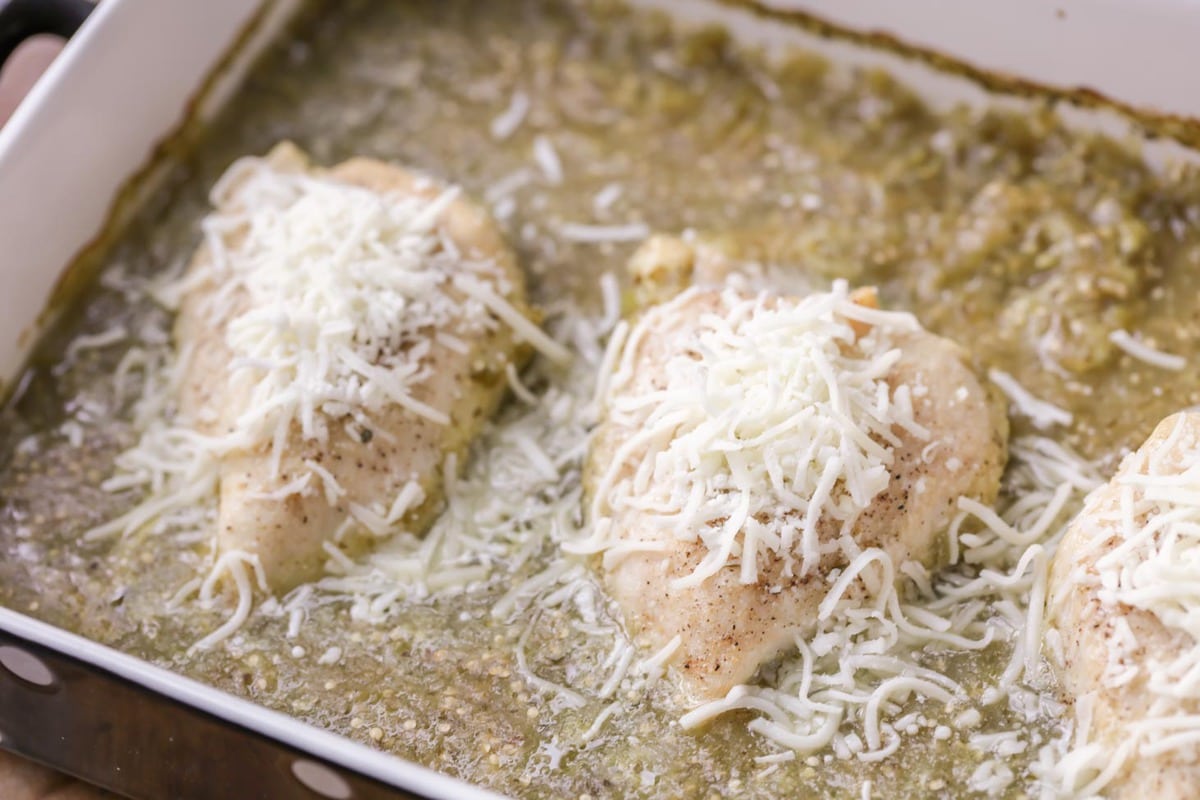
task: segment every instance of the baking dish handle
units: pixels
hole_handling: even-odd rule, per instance
[[[38,34],[51,34],[68,38],[82,25],[94,7],[94,3],[87,0],[0,0],[0,67],[23,41]]]

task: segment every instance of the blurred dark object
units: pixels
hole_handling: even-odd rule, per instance
[[[0,0],[0,66],[5,66],[0,73],[0,125],[6,122],[21,99],[61,49],[62,45],[54,37],[67,38],[77,30],[95,6],[87,0]],[[5,65],[11,55],[11,64]]]

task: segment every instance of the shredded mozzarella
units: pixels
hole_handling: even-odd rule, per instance
[[[570,350],[550,337],[486,283],[468,275],[457,275],[454,279],[454,285],[469,297],[475,299],[511,327],[516,335],[533,346],[546,357],[560,364],[568,364],[572,359]]]
[[[523,91],[514,92],[505,111],[491,121],[490,132],[493,139],[504,140],[512,136],[520,127],[529,112],[531,105],[529,95]]]
[[[593,209],[598,213],[602,213],[610,209],[612,205],[618,201],[623,193],[623,188],[620,184],[614,183],[610,183],[596,193],[593,199]]]
[[[256,439],[298,425],[305,439],[326,440],[326,418],[338,418],[351,408],[370,416],[395,403],[438,424],[448,424],[448,417],[413,397],[412,388],[427,376],[428,330],[455,327],[458,334],[466,327],[460,301],[448,290],[451,279],[463,270],[498,277],[491,262],[466,260],[445,242],[437,223],[459,192],[452,187],[431,200],[415,196],[387,196],[333,180],[281,172],[258,160],[230,169],[242,182],[213,190],[222,210],[206,219],[204,227],[214,271],[205,279],[221,285],[206,307],[211,325],[225,331],[225,341],[237,364],[231,384],[249,390],[245,410],[237,419],[237,429]],[[228,305],[242,302],[246,310],[230,313]],[[241,236],[234,247],[229,236]]]
[[[784,577],[815,571],[821,557],[819,525],[840,525],[853,519],[888,485],[895,426],[926,434],[912,419],[911,405],[896,401],[884,378],[900,356],[889,338],[897,331],[917,327],[911,315],[873,311],[870,330],[860,336],[853,324],[866,310],[850,301],[845,283],[839,283],[832,292],[814,294],[800,301],[775,301],[727,290],[720,296],[721,315],[690,311],[701,296],[694,289],[648,311],[623,341],[624,354],[607,360],[617,366],[607,381],[608,424],[630,433],[597,481],[590,516],[599,531],[611,530],[625,510],[653,510],[652,522],[678,539],[700,541],[708,554],[692,574],[677,581],[680,586],[697,585],[729,564],[738,564],[744,584],[758,580],[757,561],[771,554],[785,562]],[[659,370],[661,384],[637,380],[630,363],[643,339],[685,329],[691,330]],[[620,541],[601,537],[591,549],[607,552]]]
[[[123,341],[129,338],[129,331],[122,325],[118,324],[94,334],[77,336],[70,343],[65,354],[65,362],[73,361],[82,351],[104,348]]]
[[[232,577],[237,593],[237,603],[234,613],[225,623],[192,646],[191,650],[208,650],[232,636],[244,623],[249,616],[253,606],[253,592],[247,567],[251,568],[260,590],[266,591],[266,579],[258,556],[242,551],[229,551],[220,556],[207,577],[199,587],[199,597],[202,607],[213,607],[217,583],[227,575]]]
[[[989,378],[999,387],[1012,402],[1015,409],[1018,413],[1030,419],[1037,428],[1043,429],[1058,425],[1070,425],[1074,417],[1069,411],[1037,398],[1027,390],[1009,373],[993,368],[988,373]]]
[[[1139,340],[1123,329],[1113,330],[1109,335],[1109,340],[1123,351],[1132,357],[1151,365],[1166,369],[1178,371],[1184,369],[1187,365],[1187,360],[1181,356],[1163,352],[1152,347]]]
[[[535,138],[533,144],[533,158],[548,183],[555,185],[561,184],[564,178],[562,163],[557,151],[549,137],[543,134]]]
[[[600,225],[568,222],[560,225],[558,229],[559,235],[567,241],[596,244],[642,241],[650,235],[650,228],[643,223],[638,222],[619,225]]]

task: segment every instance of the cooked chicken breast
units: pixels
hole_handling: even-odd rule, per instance
[[[697,703],[722,697],[734,686],[748,681],[760,666],[815,629],[819,606],[830,588],[830,571],[847,566],[853,552],[879,547],[897,566],[910,560],[932,565],[945,558],[945,532],[961,495],[992,502],[1006,461],[1007,422],[1002,406],[976,376],[958,345],[922,330],[911,318],[886,334],[870,332],[880,323],[871,316],[834,322],[841,336],[833,350],[854,358],[858,370],[870,362],[881,369],[872,396],[886,392],[895,405],[911,402],[911,417],[870,437],[884,452],[881,483],[856,505],[841,482],[819,517],[810,510],[817,496],[787,497],[798,484],[756,487],[768,501],[747,501],[750,510],[727,561],[713,570],[712,531],[682,528],[670,497],[687,493],[690,506],[731,491],[738,469],[754,469],[756,459],[796,458],[784,471],[811,468],[823,476],[833,457],[825,450],[813,451],[803,439],[791,439],[786,450],[748,450],[744,467],[713,467],[707,479],[680,483],[674,449],[709,421],[672,428],[660,422],[686,412],[686,398],[670,400],[678,390],[703,395],[722,370],[732,369],[755,386],[732,384],[724,395],[697,398],[693,414],[728,414],[737,419],[734,440],[695,445],[697,463],[708,464],[744,436],[772,436],[752,427],[761,408],[779,402],[776,384],[804,382],[828,366],[806,361],[806,339],[798,339],[795,351],[772,349],[769,341],[735,341],[733,353],[748,352],[744,363],[723,362],[710,351],[736,326],[804,302],[801,298],[755,295],[737,288],[692,289],[644,311],[621,349],[592,444],[588,478],[593,522],[606,536],[603,577],[633,632],[647,651],[670,647],[679,638],[671,659],[688,702]],[[693,281],[695,257],[680,240],[655,239],[630,262],[638,286],[651,297],[660,285],[657,275],[678,289],[681,270]],[[753,570],[744,569],[746,536],[753,528],[760,543],[800,523],[811,512],[820,558],[813,564],[802,563],[799,538],[791,547],[758,547]],[[766,424],[784,430],[809,412],[799,407],[779,410]],[[874,304],[873,290],[847,296],[869,311]],[[761,334],[767,340],[788,318],[765,320]],[[773,371],[755,358],[794,360]],[[735,512],[707,523],[714,530],[728,525]],[[691,364],[704,364],[708,374],[692,381]],[[882,367],[872,347],[890,350]],[[750,373],[767,369],[760,381]],[[717,409],[728,397],[733,406]],[[849,593],[866,591],[857,583]]]
[[[1200,611],[1193,563],[1200,551],[1200,412],[1179,413],[1162,421],[1141,448],[1127,457],[1110,483],[1094,492],[1063,538],[1050,570],[1050,621],[1061,642],[1060,676],[1065,693],[1073,700],[1080,726],[1090,719],[1088,739],[1106,750],[1103,766],[1119,770],[1103,792],[1106,797],[1169,800],[1200,797],[1200,718],[1178,719],[1200,713],[1200,692],[1193,677],[1200,662],[1200,649],[1194,619]],[[1174,747],[1162,747],[1164,734],[1192,734]],[[1177,719],[1159,731],[1158,721]],[[1163,752],[1146,752],[1147,744]]]
[[[494,222],[480,207],[456,195],[446,203],[445,185],[390,164],[358,157],[327,170],[311,167],[302,151],[283,143],[253,169],[225,178],[214,215],[219,221],[193,259],[175,331],[179,352],[188,354],[179,403],[184,417],[210,436],[231,436],[247,430],[246,414],[260,416],[256,435],[223,452],[220,465],[219,550],[244,551],[259,557],[271,588],[280,592],[321,574],[330,543],[353,555],[394,525],[419,533],[436,515],[448,455],[461,464],[467,447],[505,395],[505,365],[522,363],[529,350],[478,296],[491,294],[528,318],[523,275]],[[321,385],[321,405],[303,420],[304,402],[285,430],[272,433],[273,416],[258,408],[271,366],[252,363],[230,343],[237,326],[257,312],[255,294],[239,284],[232,290],[213,253],[215,236],[223,263],[238,255],[255,223],[256,201],[251,188],[255,169],[363,188],[387,203],[420,201],[417,208],[433,208],[438,216],[427,233],[412,233],[429,239],[425,259],[438,259],[438,270],[408,264],[414,286],[390,314],[414,316],[411,325],[371,317],[383,313],[370,298],[325,311],[327,327],[360,326],[349,335],[351,374],[335,386]],[[335,241],[364,237],[363,252],[382,259],[380,269],[389,269],[387,248],[360,230],[335,230]],[[267,399],[287,393],[299,374],[285,373]],[[369,409],[354,398],[371,396],[371,382],[387,397]],[[345,269],[335,254],[313,269]],[[301,188],[300,199],[281,213],[292,213],[301,202],[314,202]],[[367,328],[384,330],[366,345]],[[318,203],[314,225],[327,225]],[[273,253],[257,253],[254,258],[269,260]]]

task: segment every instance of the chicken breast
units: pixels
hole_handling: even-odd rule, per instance
[[[946,557],[946,530],[961,495],[992,503],[1006,460],[1007,422],[1001,402],[980,382],[958,345],[922,330],[910,316],[875,311],[874,291],[819,293],[807,298],[765,295],[729,287],[691,289],[645,310],[617,348],[589,458],[588,481],[592,524],[603,538],[603,579],[641,645],[649,651],[674,648],[670,659],[688,704],[718,699],[816,626],[818,608],[830,588],[831,574],[864,550],[879,548],[897,567],[908,560],[933,565]],[[678,240],[658,239],[630,262],[642,291],[658,289],[650,275],[665,275],[678,286],[679,266],[693,260]],[[784,387],[809,383],[837,388],[809,405],[803,387],[789,397]],[[839,424],[846,430],[841,440],[824,441]],[[654,255],[667,253],[671,263],[653,265]],[[847,398],[861,392],[865,405],[855,407]],[[836,309],[826,318],[805,306]],[[821,324],[835,331],[831,342],[822,338]],[[831,375],[839,364],[855,374]],[[810,326],[793,337],[787,326]],[[893,411],[880,413],[885,393]],[[838,420],[844,410],[860,418]],[[746,487],[746,474],[762,483]],[[729,418],[728,429],[713,423]],[[866,591],[857,583],[848,593]]]
[[[353,556],[396,527],[420,533],[438,511],[444,469],[462,463],[468,445],[505,396],[505,367],[523,362],[530,352],[497,313],[533,318],[515,256],[486,212],[432,179],[386,163],[357,157],[327,170],[311,167],[302,151],[285,142],[263,159],[233,167],[214,192],[216,209],[206,226],[206,240],[191,262],[175,330],[176,347],[186,356],[180,391],[181,415],[209,437],[225,437],[219,468],[219,550],[257,555],[272,589],[281,592],[320,575],[331,543]],[[280,279],[258,273],[290,258],[310,258],[309,270]],[[329,252],[312,256],[313,243],[296,242],[298,230],[307,237],[312,226],[328,228]],[[354,291],[342,291],[339,275],[312,275],[325,270],[357,274]],[[279,282],[312,282],[306,289],[281,292]],[[262,203],[277,206],[272,219],[260,219]],[[231,277],[231,263],[240,257],[243,274]],[[273,326],[276,316],[287,329],[280,335]],[[365,267],[353,259],[374,259]],[[283,231],[272,239],[271,225]]]
[[[1200,690],[1195,677],[1200,668],[1199,618],[1200,614],[1200,499],[1200,412],[1179,413],[1162,421],[1141,448],[1124,459],[1113,480],[1093,493],[1064,536],[1052,564],[1049,590],[1050,620],[1061,646],[1060,675],[1063,688],[1074,704],[1078,726],[1088,728],[1088,740],[1102,748],[1101,765],[1115,773],[1103,792],[1106,797],[1168,800],[1200,797],[1200,715]]]

